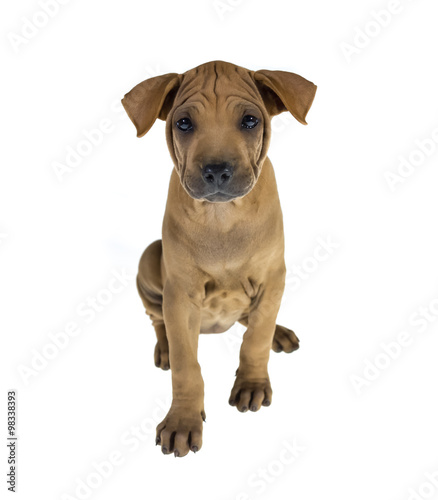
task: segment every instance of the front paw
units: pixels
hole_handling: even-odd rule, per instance
[[[205,421],[205,413],[203,410],[199,411],[187,406],[187,402],[183,405],[173,402],[171,407],[166,417],[157,427],[156,444],[160,444],[163,454],[169,454],[173,453],[175,457],[182,457],[188,454],[190,450],[195,453],[201,449],[202,443],[202,435],[203,421]]]
[[[245,412],[249,410],[256,412],[263,406],[270,406],[272,399],[272,390],[268,376],[257,378],[237,374],[236,378],[229,400],[229,404],[232,406],[236,406],[240,412]]]

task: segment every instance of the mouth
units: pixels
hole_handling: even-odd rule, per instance
[[[215,193],[204,196],[204,199],[209,202],[216,203],[222,203],[230,201],[236,198],[236,196],[235,196],[220,192]]]
[[[190,197],[196,200],[205,201],[212,203],[224,203],[244,197],[251,191],[255,183],[246,181],[243,186],[227,186],[227,189],[215,188],[213,186],[209,188],[198,181],[199,182],[195,182],[191,178],[182,180],[182,186]]]
[[[207,201],[213,203],[224,203],[232,200],[241,196],[242,195],[231,194],[220,191],[213,192],[209,193],[201,192],[197,192],[185,183],[183,185],[188,194],[195,200],[203,201]]]

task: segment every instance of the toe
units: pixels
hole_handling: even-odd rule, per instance
[[[285,336],[282,340],[282,345],[284,352],[289,353],[291,353],[295,348],[291,341],[288,337]]]
[[[282,351],[282,347],[278,340],[274,338],[273,341],[272,345],[272,349],[273,351],[278,353]]]
[[[154,352],[154,360],[155,366],[164,370],[170,370],[169,353],[167,346],[162,343],[158,342],[157,343]]]
[[[232,389],[229,400],[229,404],[232,406],[236,406],[239,400],[239,395],[240,387],[236,384],[235,384]]]
[[[191,450],[195,453],[201,449],[202,445],[202,432],[200,431],[191,431],[189,439],[189,445]]]
[[[256,389],[258,390],[255,390],[252,396],[250,404],[250,410],[254,412],[259,410],[262,404],[265,399],[265,391],[261,389]]]
[[[169,359],[169,355],[168,351],[161,351],[161,368],[164,370],[169,370],[170,366]]]
[[[265,395],[265,396],[262,403],[263,406],[268,406],[271,404],[272,400],[272,389],[269,385],[268,387],[266,387],[264,391]]]
[[[165,421],[163,421],[157,426],[156,431],[156,445],[161,445],[162,443],[161,437],[161,433],[165,427]]]
[[[158,342],[155,347],[154,354],[154,360],[155,366],[160,367],[161,363],[161,355],[159,347],[159,346]]]
[[[188,454],[190,450],[189,443],[189,432],[179,431],[178,431],[175,436],[174,445],[174,455],[178,457],[182,457]]]
[[[251,391],[249,390],[242,390],[240,393],[239,400],[237,404],[237,408],[240,412],[244,412],[248,411],[251,398]]]
[[[173,452],[173,448],[174,434],[170,429],[166,428],[161,432],[161,449],[163,454],[169,454]]]

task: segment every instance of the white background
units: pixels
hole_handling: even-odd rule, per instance
[[[405,1],[376,27],[375,13],[394,6],[384,0],[291,2],[252,0],[224,0],[225,12],[214,1],[69,1],[33,33],[27,22],[44,22],[41,5],[36,0],[6,1],[1,8],[2,105],[0,210],[1,334],[1,489],[7,493],[6,390],[17,390],[18,432],[17,499],[101,498],[106,499],[179,498],[224,500],[266,498],[369,500],[438,498],[438,482],[428,482],[426,475],[438,471],[438,408],[436,404],[438,288],[437,187],[437,154],[420,155],[416,141],[426,141],[438,127],[436,0]],[[217,58],[252,69],[279,69],[299,73],[319,86],[306,128],[285,114],[276,121],[269,155],[275,167],[284,215],[287,244],[288,285],[278,322],[294,329],[301,341],[301,350],[290,355],[271,353],[270,372],[274,393],[273,406],[241,415],[227,403],[237,365],[239,327],[222,335],[201,336],[199,356],[205,382],[207,420],[202,451],[180,459],[163,455],[154,445],[154,427],[165,415],[171,392],[170,373],[158,370],[153,363],[154,334],[132,280],[89,321],[77,312],[90,297],[104,297],[114,271],[134,275],[143,248],[159,237],[171,168],[161,121],[142,139],[137,139],[134,127],[117,103],[138,82],[157,74],[183,71]],[[86,131],[98,128],[103,120],[111,130],[75,168],[58,178],[53,162],[65,164],[68,147],[77,148]],[[73,321],[82,330],[61,349],[53,354],[50,335],[61,332]],[[400,155],[417,163],[391,191],[385,175],[398,169]],[[311,261],[319,238],[330,238],[338,247],[322,262]],[[395,341],[402,331],[410,342],[390,359],[381,344]],[[115,451],[121,459],[103,479],[92,464],[106,462]],[[53,357],[27,378],[19,374],[44,352]],[[304,263],[314,269],[298,285],[291,268]],[[346,44],[360,43],[350,58],[345,55]],[[362,377],[367,384],[356,390],[353,376]],[[364,373],[366,361],[384,366]],[[130,435],[141,424],[140,441]],[[23,30],[31,37],[17,44]],[[369,42],[358,30],[372,32]],[[296,448],[294,460],[285,443]],[[429,317],[420,324],[419,314]]]

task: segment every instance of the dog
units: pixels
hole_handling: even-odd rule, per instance
[[[237,321],[247,328],[242,341],[239,366],[229,400],[240,412],[255,411],[272,403],[272,392],[268,371],[269,350],[291,352],[299,348],[299,341],[293,331],[275,323],[285,285],[284,238],[282,215],[273,168],[267,154],[271,132],[270,121],[273,116],[288,110],[302,125],[314,99],[317,86],[295,73],[268,70],[252,71],[224,61],[212,61],[181,74],[171,73],[144,80],[124,96],[122,103],[140,138],[144,136],[158,118],[166,121],[166,138],[173,165],[162,231],[162,238],[148,246],[141,257],[137,279],[138,292],[155,329],[157,340],[154,355],[155,365],[165,370],[171,369],[173,400],[167,416],[157,427],[156,442],[164,453],[181,457],[201,449],[204,412],[204,385],[197,357],[199,333],[224,333]]]

